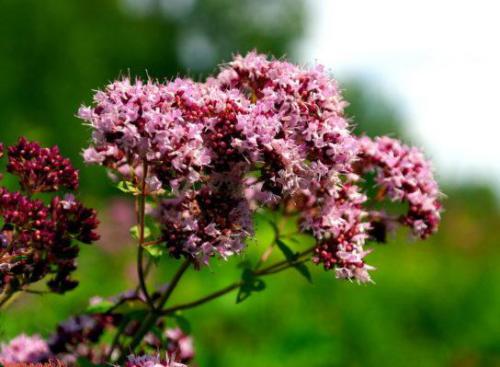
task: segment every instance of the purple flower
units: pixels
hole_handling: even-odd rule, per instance
[[[425,158],[423,154],[419,149],[407,146],[394,139],[386,137],[380,137],[373,140],[367,137],[360,138],[362,171],[375,170],[377,173],[377,183],[382,188],[381,194],[394,201],[408,202],[408,211],[400,220],[410,227],[415,235],[424,239],[436,231],[440,221],[441,213],[441,204],[439,200],[440,194],[438,185],[433,176],[431,164]]]
[[[47,343],[40,337],[36,335],[29,336],[22,334],[12,340],[7,344],[0,345],[0,363],[4,364],[25,363],[34,363],[45,362],[51,358],[52,356]]]
[[[195,354],[193,342],[193,338],[191,336],[187,335],[179,328],[166,329],[165,333],[167,338],[168,348],[168,355],[173,356],[184,362],[190,361],[194,358]]]
[[[188,367],[182,363],[174,362],[167,358],[162,360],[159,355],[151,356],[136,356],[132,355],[128,357],[124,367]]]
[[[237,56],[222,68],[218,76],[199,83],[184,78],[165,83],[124,79],[113,83],[95,94],[93,106],[80,108],[79,116],[93,128],[92,145],[84,151],[85,161],[106,166],[117,179],[129,180],[138,187],[144,177],[148,195],[159,196],[166,193],[168,198],[161,200],[154,214],[161,225],[164,243],[173,257],[184,256],[199,265],[208,264],[210,258],[217,255],[222,258],[241,253],[248,237],[253,234],[252,213],[262,207],[279,208],[284,206],[300,215],[303,231],[311,234],[318,240],[314,261],[328,269],[334,269],[338,277],[366,282],[371,280],[364,259],[368,252],[363,247],[366,239],[382,227],[365,208],[367,199],[359,184],[360,176],[372,168],[378,171],[378,183],[392,200],[404,200],[410,203],[409,211],[401,220],[422,237],[434,232],[439,222],[438,190],[427,162],[419,151],[387,138],[380,138],[374,141],[356,138],[344,113],[345,103],[337,84],[322,66],[305,68],[251,52],[245,56]]]

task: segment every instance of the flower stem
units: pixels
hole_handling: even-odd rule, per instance
[[[242,286],[244,282],[240,280],[224,288],[197,300],[165,309],[160,312],[161,315],[168,315],[179,311],[193,308],[225,295]],[[276,263],[261,270],[254,271],[253,275],[257,277],[265,276],[275,274],[290,268],[294,266],[298,263],[304,261],[301,257],[307,255],[313,251],[314,247],[300,253],[295,261],[291,262],[287,260]]]
[[[18,292],[8,292],[10,293],[5,293],[1,299],[0,297],[0,309],[8,307],[8,305],[15,299],[14,295]]]
[[[191,260],[186,260],[181,266],[176,273],[172,279],[166,291],[161,297],[158,302],[156,308],[150,310],[144,321],[142,325],[135,335],[128,347],[127,350],[133,353],[136,348],[140,343],[144,337],[150,330],[154,325],[158,319],[162,316],[160,310],[162,309],[170,297],[185,272],[189,267],[191,263]],[[126,356],[123,352],[117,362],[117,364],[121,364],[124,360]]]
[[[138,209],[139,239],[137,261],[137,269],[139,281],[140,288],[145,297],[148,304],[151,309],[154,309],[155,307],[147,288],[143,265],[144,252],[145,228],[145,215],[146,193],[146,180],[148,172],[148,166],[147,162],[144,162],[143,167],[143,171],[141,183],[141,191],[138,199],[139,201]]]

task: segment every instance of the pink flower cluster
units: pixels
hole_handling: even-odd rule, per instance
[[[52,356],[48,344],[40,337],[36,335],[32,336],[21,334],[12,340],[7,344],[0,344],[0,364],[31,363],[47,362]]]
[[[0,344],[0,364],[5,365],[31,365],[40,363],[53,362],[54,365],[75,365],[75,360],[66,361],[58,358],[60,357],[52,352],[47,342],[38,335],[29,336],[22,334],[11,340],[8,344]],[[174,361],[169,357],[161,358],[159,354],[151,356],[129,356],[124,367],[188,367],[184,364]]]
[[[355,137],[343,110],[346,105],[336,83],[321,66],[308,69],[251,52],[245,56],[239,56],[223,67],[218,75],[201,83],[182,78],[166,83],[123,80],[114,82],[94,95],[94,106],[80,108],[79,116],[90,125],[93,131],[92,145],[83,152],[86,162],[101,164],[111,169],[114,174],[137,185],[144,177],[150,194],[168,193],[169,198],[162,201],[155,212],[162,225],[164,242],[173,256],[186,256],[201,265],[216,254],[225,258],[244,249],[244,240],[253,233],[251,217],[252,211],[264,206],[278,209],[284,205],[292,208],[302,216],[302,228],[316,237],[318,244],[314,260],[328,269],[336,269],[337,277],[369,281],[368,267],[363,259],[367,253],[363,248],[371,224],[364,208],[366,198],[359,186],[360,175],[366,171],[364,166],[381,165],[375,159],[367,161],[366,140]],[[439,218],[439,206],[423,203],[417,208],[417,199],[407,183],[397,187],[404,192],[405,199],[412,198],[412,207],[405,221],[420,230],[434,216],[434,228]],[[427,163],[419,154],[409,158],[418,174],[420,190],[436,188]],[[385,170],[386,182],[399,180],[396,170]],[[420,217],[424,208],[435,212],[427,211],[425,219]],[[373,144],[374,149],[383,148]]]
[[[172,361],[168,358],[162,358],[158,355],[150,356],[132,356],[134,355],[128,357],[128,359],[125,364],[125,367],[188,367],[184,364]]]
[[[376,170],[377,174],[376,179],[383,195],[394,201],[407,202],[409,207],[407,214],[401,218],[402,223],[408,225],[416,236],[426,238],[437,230],[440,220],[441,204],[439,200],[440,192],[437,184],[433,177],[431,165],[425,158],[421,150],[414,147],[409,147],[394,139],[383,137],[372,139],[363,136],[360,140],[360,154],[364,171]]]

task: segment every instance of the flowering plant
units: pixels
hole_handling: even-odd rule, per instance
[[[292,268],[310,280],[309,261],[333,272],[337,278],[366,283],[372,281],[366,258],[370,251],[365,248],[367,240],[384,241],[387,233],[399,225],[408,226],[414,236],[424,239],[437,230],[441,213],[440,195],[430,164],[419,150],[388,137],[371,138],[353,135],[350,122],[344,115],[345,102],[336,83],[321,66],[308,69],[251,52],[223,66],[219,74],[201,83],[182,78],[164,83],[123,78],[110,84],[94,95],[94,104],[80,108],[78,115],[92,130],[91,145],[82,153],[86,163],[104,166],[120,190],[135,197],[137,224],[130,231],[137,240],[137,288],[110,299],[93,299],[87,311],[62,323],[48,340],[22,335],[0,348],[0,360],[3,364],[54,361],[70,365],[115,363],[130,366],[181,366],[194,357],[192,342],[179,311],[193,308],[236,290],[238,303],[263,289],[264,277]],[[86,208],[72,196],[55,197],[49,205],[32,197],[38,193],[78,188],[78,173],[56,148],[44,149],[21,138],[17,145],[8,149],[8,171],[19,178],[21,193],[0,192],[0,205],[3,227],[0,237],[0,286],[3,304],[16,292],[27,291],[30,283],[50,275],[49,290],[63,293],[77,285],[70,277],[78,250],[74,240],[86,243],[97,241],[95,212]],[[200,269],[216,259],[227,259],[244,252],[254,235],[256,222],[267,223],[273,231],[274,239],[257,261],[243,261],[241,279],[216,292],[185,303],[167,306],[172,294],[187,271]],[[158,256],[170,256],[181,261],[178,270],[166,286],[153,291],[148,288],[147,278]],[[401,213],[394,213],[379,209],[385,200],[403,203]],[[282,252],[283,260],[267,265],[272,251]],[[178,322],[178,328],[167,327],[163,319],[170,317]],[[371,198],[368,183],[374,181],[377,191]],[[111,342],[102,341],[104,333],[115,333]]]

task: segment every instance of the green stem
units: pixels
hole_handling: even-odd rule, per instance
[[[145,297],[148,304],[151,309],[155,307],[152,299],[147,289],[143,265],[144,252],[145,232],[145,213],[146,195],[147,197],[146,188],[146,180],[148,172],[148,166],[147,162],[144,162],[143,167],[143,172],[141,184],[141,191],[139,197],[138,213],[139,235],[138,253],[137,260],[137,269],[139,281],[140,288]]]
[[[168,315],[179,311],[193,308],[225,295],[239,288],[244,282],[240,280],[224,288],[197,300],[165,309],[160,312],[160,315]],[[253,275],[257,277],[265,276],[275,274],[290,268],[305,260],[301,260],[299,259],[313,251],[314,247],[299,254],[297,259],[292,262],[286,260],[274,264],[264,269],[253,272]]]
[[[13,297],[16,292],[11,292],[4,294],[2,298],[0,300],[0,309],[1,309],[8,306],[10,301],[14,300],[13,299]]]
[[[170,297],[185,272],[189,267],[191,263],[191,260],[186,260],[181,266],[176,273],[172,279],[167,289],[164,294],[160,298],[155,309],[150,310],[144,321],[142,325],[134,337],[127,349],[129,352],[133,353],[136,348],[140,343],[144,337],[150,330],[161,316],[161,312],[157,312],[162,309]],[[117,364],[122,364],[126,356],[123,352],[117,362]]]

